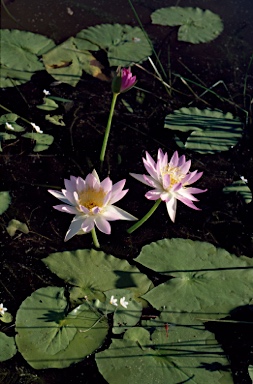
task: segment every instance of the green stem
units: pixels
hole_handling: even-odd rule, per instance
[[[149,218],[154,212],[157,208],[161,202],[163,200],[159,199],[158,199],[153,206],[144,217],[128,229],[127,232],[130,234],[138,228],[146,221],[149,219]]]
[[[12,111],[1,104],[0,103],[0,107],[6,111],[10,113],[16,114],[13,112]],[[26,119],[18,115],[18,118],[22,119],[24,121],[29,124],[31,124],[31,122],[30,122]]]
[[[111,107],[106,128],[103,142],[100,157],[100,161],[103,162],[104,160],[107,144],[110,132],[111,124],[114,111],[118,93],[113,93],[112,101],[111,103]]]
[[[95,227],[91,230],[91,232],[94,245],[96,248],[100,248],[100,245],[97,238]]]

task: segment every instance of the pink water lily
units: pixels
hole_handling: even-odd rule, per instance
[[[130,69],[123,68],[118,70],[117,76],[115,76],[112,82],[112,91],[117,94],[125,92],[132,88],[136,83],[136,76],[133,76]]]
[[[173,223],[175,220],[177,205],[177,200],[178,200],[193,209],[198,210],[200,209],[194,205],[193,201],[198,201],[198,199],[192,195],[207,191],[201,189],[190,187],[188,186],[196,182],[204,173],[195,171],[189,172],[191,164],[190,160],[186,161],[184,154],[180,158],[176,150],[168,163],[168,154],[159,149],[158,152],[157,162],[154,161],[147,151],[146,154],[146,158],[143,158],[144,166],[149,174],[150,175],[130,173],[131,176],[143,183],[153,188],[145,194],[145,197],[150,200],[158,200],[160,199],[166,203],[167,211]]]
[[[109,234],[111,233],[111,227],[109,221],[122,220],[136,220],[136,218],[127,212],[118,207],[113,204],[123,198],[128,191],[129,190],[123,190],[126,180],[122,180],[113,185],[111,179],[108,177],[101,182],[96,171],[94,171],[86,176],[85,180],[80,177],[71,176],[69,180],[65,178],[65,188],[61,192],[54,190],[49,190],[49,192],[64,203],[53,207],[60,211],[75,215],[67,232],[65,239],[67,241],[79,232],[87,233],[93,230],[95,225],[102,233]]]

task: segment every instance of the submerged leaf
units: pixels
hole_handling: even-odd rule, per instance
[[[30,32],[18,30],[11,30],[3,29],[1,32],[1,57],[0,80],[0,87],[10,87],[19,85],[31,79],[32,75],[37,71],[44,69],[43,64],[39,59],[39,56],[51,49],[55,45],[52,40],[44,36]]]
[[[93,352],[101,345],[105,338],[107,333],[108,327],[106,320],[94,311],[85,303],[79,306],[67,314],[68,303],[64,295],[64,289],[56,287],[41,288],[36,291],[22,303],[17,313],[16,322],[16,341],[19,351],[31,366],[36,369],[53,368],[63,368],[80,361]]]
[[[207,109],[201,110],[194,107],[188,108],[184,107],[166,116],[164,127],[172,130],[176,130],[184,132],[192,131],[184,144],[180,142],[180,145],[184,145],[185,149],[190,149],[202,154],[206,153],[210,153],[212,154],[218,151],[225,151],[236,145],[239,139],[241,138],[243,129],[243,123],[238,118],[234,118],[231,113],[224,114],[220,111]]]
[[[248,305],[251,299],[251,293],[253,289],[253,260],[244,256],[239,258],[223,249],[217,248],[211,244],[206,242],[193,241],[188,239],[166,239],[155,242],[143,247],[140,254],[135,260],[148,268],[172,278],[149,291],[149,292],[142,297],[158,310],[165,308],[168,312],[187,312],[196,313],[198,318],[219,318],[229,315],[230,311],[239,306]]]
[[[204,10],[199,8],[185,7],[171,6],[173,7],[163,8],[157,10],[151,14],[152,23],[167,26],[180,26],[178,33],[178,40],[183,41],[189,42],[194,44],[199,43],[212,41],[214,39],[223,31],[223,24],[220,16],[214,13],[209,10]]]
[[[227,194],[232,193],[230,192],[235,192],[240,194],[244,200],[246,204],[250,203],[252,200],[252,193],[250,189],[247,185],[243,180],[237,180],[230,185],[226,187],[223,188],[223,192]]]

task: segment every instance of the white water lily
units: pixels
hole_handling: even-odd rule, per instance
[[[46,96],[50,95],[50,92],[45,89],[44,88],[43,92],[45,95]]]
[[[116,306],[118,306],[117,301],[117,300],[118,299],[114,298],[113,294],[110,299],[110,304]]]
[[[125,308],[127,308],[128,304],[130,303],[126,301],[125,297],[121,297],[123,298],[120,298],[120,305],[124,307]]]
[[[60,211],[75,215],[67,232],[65,239],[66,242],[80,231],[87,233],[93,230],[95,225],[102,233],[109,234],[111,233],[111,227],[109,221],[122,220],[137,220],[137,218],[113,204],[123,198],[128,191],[129,190],[123,190],[126,180],[122,180],[113,185],[111,179],[108,177],[101,182],[96,171],[94,171],[86,176],[85,180],[80,177],[71,176],[69,180],[64,180],[66,189],[64,189],[60,192],[55,190],[48,190],[51,194],[63,202],[64,204],[54,206],[54,208]]]
[[[0,314],[3,315],[4,315],[4,314],[7,310],[7,308],[3,306],[3,303],[1,303],[0,306]]]
[[[35,123],[30,123],[37,133],[42,133],[44,132],[40,129],[39,125],[38,127]]]
[[[167,211],[173,223],[175,220],[177,205],[177,200],[178,200],[193,209],[198,210],[200,209],[193,204],[193,201],[198,201],[198,199],[192,195],[207,191],[201,189],[188,187],[193,183],[199,179],[202,176],[203,172],[196,172],[198,171],[189,172],[191,164],[190,160],[186,161],[185,156],[179,157],[176,150],[168,163],[168,154],[159,149],[158,152],[157,162],[154,161],[147,151],[146,154],[146,158],[143,158],[144,166],[149,174],[150,175],[130,173],[131,176],[143,183],[153,188],[145,194],[145,197],[150,200],[158,200],[157,205],[162,201],[166,202]],[[129,234],[138,227],[138,223],[129,230]]]
[[[6,122],[5,125],[6,125],[6,129],[11,130],[16,130],[14,128],[10,123]]]

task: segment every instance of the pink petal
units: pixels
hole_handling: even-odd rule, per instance
[[[146,177],[148,176],[139,174],[131,173],[130,174],[130,175],[139,181],[146,185],[150,186],[150,183],[147,182],[144,177],[148,178]]]
[[[151,176],[152,177],[157,180],[158,178],[156,167],[155,168],[156,164],[154,164],[156,163],[152,164],[150,162],[143,158],[144,167],[145,167],[147,171]]]
[[[145,196],[146,198],[150,200],[158,200],[161,196],[161,191],[153,190],[149,191],[145,194]]]
[[[65,203],[69,203],[69,200],[64,196],[62,192],[59,192],[55,190],[48,190],[48,192],[58,199]]]
[[[112,182],[110,178],[108,177],[106,178],[101,182],[100,187],[102,187],[105,192],[108,193],[112,188]]]
[[[76,183],[76,189],[79,194],[81,192],[85,189],[86,185],[85,179],[84,181],[81,177],[80,177],[78,177]]]
[[[191,200],[190,200],[185,197],[181,196],[177,196],[178,201],[179,200],[186,205],[191,208],[195,210],[202,210],[200,209],[193,204]],[[198,201],[197,198],[196,201]]]
[[[73,176],[72,175],[70,180],[66,179],[64,180],[64,184],[67,191],[74,192],[72,191],[76,190],[76,178]]]
[[[186,174],[187,174],[190,168],[191,164],[191,160],[187,160],[189,161],[184,162],[184,164],[180,165],[180,172]]]
[[[95,217],[93,216],[88,216],[90,217],[86,217],[84,221],[83,219],[82,228],[82,230],[86,233],[90,232],[94,227],[94,225]]]
[[[178,153],[179,152],[175,151],[170,160],[169,165],[169,166],[173,167],[177,167],[178,165]]]

